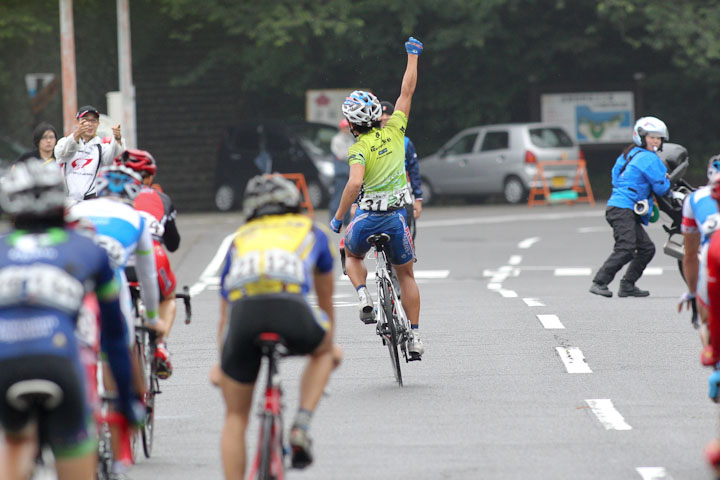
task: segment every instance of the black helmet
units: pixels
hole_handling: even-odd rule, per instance
[[[385,114],[392,115],[394,112],[394,104],[388,101],[381,101],[380,104],[381,104],[382,112],[381,114]]]
[[[266,174],[253,177],[248,183],[244,192],[243,205],[243,212],[247,220],[267,215],[277,215],[287,213],[298,213],[300,209],[300,194],[294,182],[277,174]]]

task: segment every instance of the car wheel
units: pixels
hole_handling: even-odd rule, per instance
[[[309,199],[314,208],[316,209],[321,207],[323,203],[324,198],[324,194],[323,189],[319,182],[313,181],[307,182],[307,187]]]
[[[231,186],[227,185],[222,185],[217,188],[215,196],[215,203],[216,207],[219,211],[226,212],[232,210],[235,205],[235,201],[236,197],[235,190]]]
[[[511,204],[516,204],[520,203],[525,199],[526,195],[526,190],[524,185],[521,180],[517,177],[512,176],[507,178],[505,182],[503,191],[504,197],[507,202]]]
[[[422,196],[423,202],[423,206],[430,205],[434,200],[434,193],[432,188],[430,184],[424,177],[421,181],[421,189],[423,197]]]

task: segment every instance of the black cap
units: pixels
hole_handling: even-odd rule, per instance
[[[382,114],[387,114],[392,115],[394,111],[394,104],[388,101],[383,101],[381,102],[380,102],[382,109]]]
[[[81,107],[78,111],[75,119],[79,119],[83,117],[89,113],[94,113],[99,119],[99,114],[98,110],[94,107],[89,105],[88,105]]]

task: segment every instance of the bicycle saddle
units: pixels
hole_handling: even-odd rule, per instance
[[[281,354],[285,354],[285,341],[279,334],[272,332],[262,332],[256,337],[255,342],[263,351],[277,349]]]
[[[51,410],[57,407],[63,399],[63,391],[57,384],[49,380],[37,379],[26,380],[15,383],[8,389],[6,396],[7,402],[13,407],[22,411],[27,411],[36,407]]]
[[[367,241],[372,245],[383,245],[388,244],[390,240],[390,236],[388,234],[384,233],[380,233],[378,234],[374,234],[367,237]]]

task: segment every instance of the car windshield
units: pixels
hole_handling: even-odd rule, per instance
[[[542,128],[531,128],[529,131],[532,144],[537,147],[542,148],[555,148],[572,147],[574,146],[574,142],[566,132],[560,128],[552,127],[544,127]]]
[[[303,147],[307,150],[309,154],[315,158],[321,157],[332,156],[330,145],[333,136],[337,133],[337,129],[333,127],[321,125],[306,124],[304,125],[299,125],[293,129]]]

